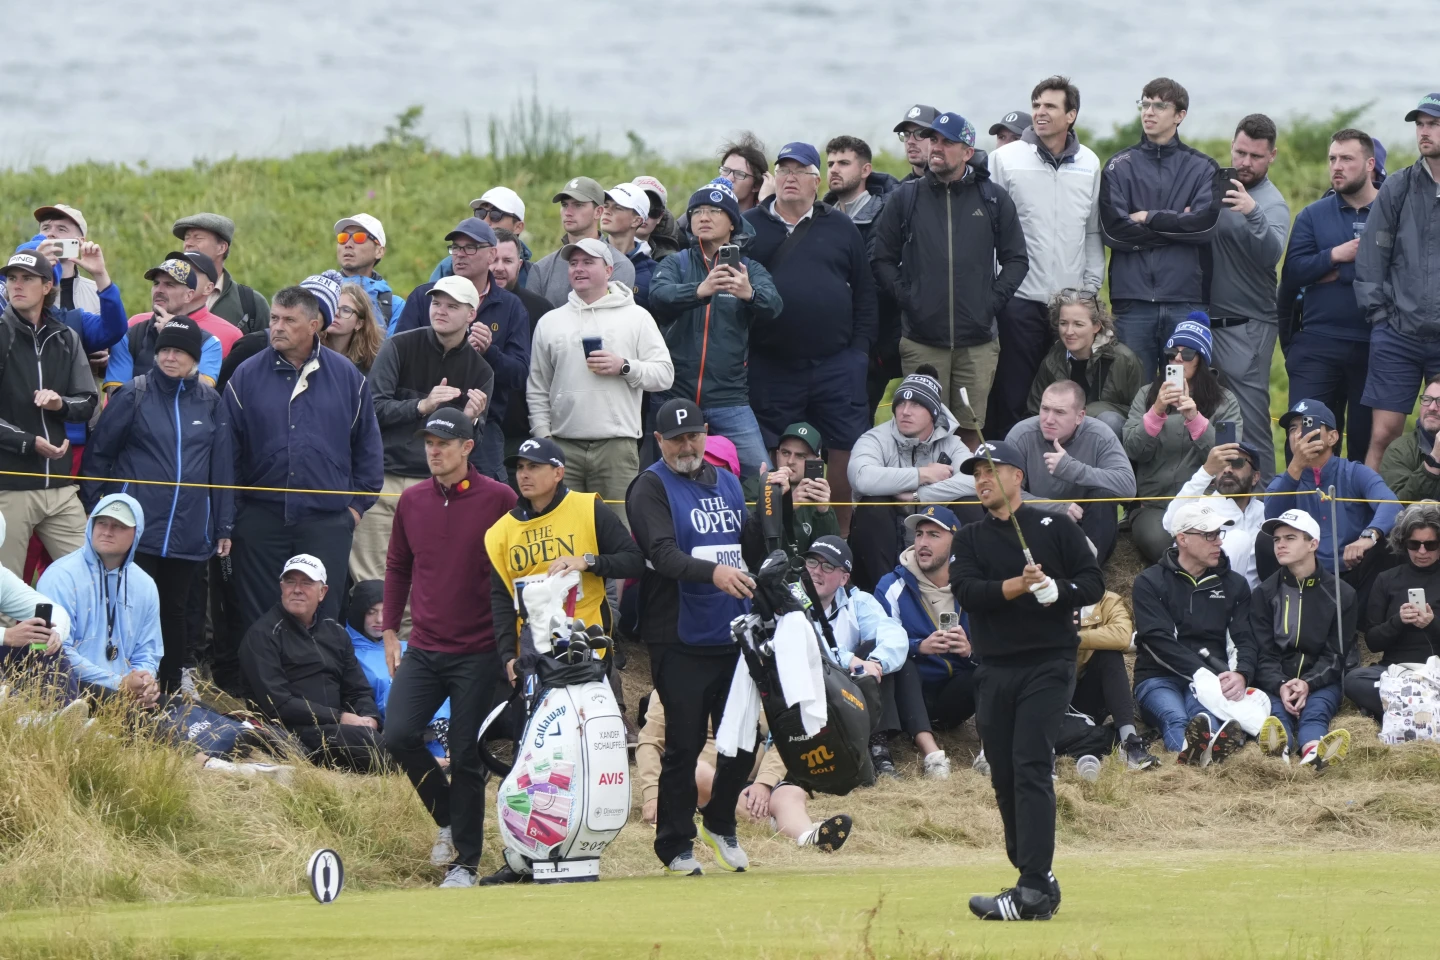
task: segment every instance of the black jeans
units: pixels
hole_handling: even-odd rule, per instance
[[[266,501],[246,500],[239,506],[235,522],[234,569],[240,606],[240,622],[237,636],[242,637],[249,627],[278,601],[281,570],[290,557],[303,553],[315,556],[325,565],[331,589],[317,611],[321,619],[334,619],[338,616],[353,538],[354,520],[348,509],[308,517],[293,525],[285,524],[283,505]]]
[[[1015,424],[1029,416],[1027,408],[1031,386],[1046,354],[1056,339],[1056,332],[1050,324],[1047,304],[1013,296],[1001,310],[997,320],[1000,352],[986,410],[985,436],[990,439],[1003,439]]]
[[[1118,536],[1119,521],[1117,503],[1085,503],[1081,505],[1083,513],[1078,525],[1094,545],[1097,552],[1097,562],[1103,566],[1108,560],[1113,552]],[[1102,491],[1087,491],[1083,494],[1082,499],[1105,496]]]
[[[1112,717],[1117,728],[1135,724],[1135,711],[1133,695],[1122,652],[1111,650],[1093,651],[1078,677],[1071,703],[1074,710],[1088,716],[1102,724],[1107,716]]]
[[[189,608],[198,573],[204,565],[204,561],[187,560],[136,552],[134,560],[136,564],[154,580],[159,596],[160,623],[164,650],[157,678],[164,693],[172,693],[178,690],[182,667],[194,665],[191,651],[194,638],[188,620]]]
[[[318,765],[361,773],[378,772],[382,766],[382,753],[380,745],[380,733],[367,726],[347,724],[297,725],[289,728],[304,746],[311,762]]]
[[[445,653],[423,650],[409,647],[393,679],[386,706],[385,747],[409,777],[425,807],[438,827],[450,827],[457,854],[455,864],[474,869],[478,866],[483,845],[485,794],[484,773],[477,740],[480,723],[492,708],[503,665],[494,650],[481,653]],[[451,762],[449,783],[425,744],[424,735],[435,712],[448,696],[451,702],[449,741]]]
[[[887,733],[899,729],[913,739],[918,733],[949,729],[958,726],[975,714],[974,670],[959,669],[948,679],[929,682],[922,680],[913,659],[908,659],[901,669],[885,676],[881,682],[882,703],[879,730]]]
[[[1055,743],[1065,709],[1069,705],[1075,686],[1075,661],[1058,657],[1032,665],[998,665],[993,662],[982,663],[976,668],[977,702],[977,724],[991,769],[992,783],[1004,826],[1007,856],[1020,873],[1019,885],[1047,893],[1054,852],[1056,803],[1052,772]]]
[[[1343,687],[1345,695],[1355,703],[1365,714],[1378,722],[1383,718],[1383,705],[1378,692],[1377,684],[1380,677],[1388,667],[1378,663],[1372,666],[1353,669],[1344,674]]]
[[[652,680],[665,712],[666,729],[660,776],[654,851],[666,866],[676,857],[691,851],[697,833],[694,820],[698,799],[695,775],[697,762],[712,727],[718,731],[738,656],[734,651],[724,654],[696,653],[679,643],[650,645]],[[710,801],[701,813],[707,830],[716,835],[736,834],[735,806],[753,768],[754,752],[740,752],[734,757],[718,756]]]

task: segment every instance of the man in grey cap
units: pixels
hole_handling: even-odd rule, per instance
[[[1032,116],[1025,110],[1020,111],[1012,111],[1004,115],[1000,121],[991,125],[988,131],[990,135],[995,137],[997,148],[1020,139],[1024,131],[1032,126]]]
[[[917,103],[908,110],[903,118],[893,129],[903,146],[907,160],[913,171],[903,179],[907,181],[922,178],[928,167],[930,152],[930,137],[934,135],[930,125],[940,113],[934,106]]]
[[[601,239],[600,226],[601,212],[606,200],[605,192],[593,178],[577,177],[570,180],[554,195],[553,202],[561,204],[561,223],[565,233],[563,246],[574,244],[585,238]],[[568,298],[570,291],[568,264],[557,251],[543,258],[533,266],[525,283],[527,288],[544,296],[556,307],[562,306]],[[633,289],[636,281],[634,267],[622,251],[615,250],[613,279]]]
[[[243,334],[268,329],[270,312],[268,300],[251,287],[236,282],[224,266],[232,244],[235,226],[232,220],[219,214],[204,212],[178,219],[172,226],[173,236],[182,241],[184,252],[198,251],[210,257],[219,272],[219,277],[207,300],[206,309],[241,329]]]

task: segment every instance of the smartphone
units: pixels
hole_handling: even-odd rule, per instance
[[[825,475],[825,462],[820,459],[807,459],[805,463],[804,474],[804,479],[823,479]]]
[[[582,337],[582,345],[584,356],[588,358],[593,353],[602,350],[603,346],[603,339],[600,337]]]
[[[1184,370],[1183,365],[1173,364],[1166,364],[1166,381],[1173,384],[1183,391],[1185,385]]]
[[[1237,443],[1237,426],[1236,422],[1230,421],[1217,421],[1215,424],[1215,446]]]
[[[59,259],[74,260],[78,259],[80,252],[81,240],[77,238],[61,238],[56,241],[60,246]]]
[[[1408,591],[1408,602],[1413,606],[1419,609],[1423,609],[1426,604],[1425,590],[1422,588],[1410,588]]]
[[[1301,419],[1302,433],[1303,437],[1315,430],[1317,425],[1313,416],[1305,415]]]
[[[740,263],[740,250],[738,245],[732,244],[725,244],[719,248],[717,256],[717,264],[722,265],[735,266]]]
[[[46,627],[53,627],[52,617],[53,613],[53,606],[49,603],[38,603],[35,608],[33,617],[44,621]],[[30,649],[36,651],[45,651],[48,647],[48,643],[31,643]]]
[[[954,629],[958,626],[959,614],[956,612],[942,612],[939,617],[939,626],[941,630],[950,630]]]
[[[1234,184],[1230,181],[1238,179],[1238,171],[1233,167],[1222,167],[1215,173],[1215,182],[1216,188],[1222,198],[1226,192],[1235,189]]]

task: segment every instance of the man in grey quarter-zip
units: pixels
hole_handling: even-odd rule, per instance
[[[902,370],[908,375],[923,363],[933,365],[939,375],[942,403],[957,413],[959,437],[971,448],[977,447],[999,354],[997,314],[1019,287],[1029,268],[1025,240],[1015,205],[1005,190],[992,182],[986,166],[975,161],[975,128],[956,112],[939,113],[929,125],[930,165],[923,177],[903,183],[889,196],[873,230],[873,267],[878,285],[901,305],[902,314],[900,347]],[[971,405],[960,404],[959,389],[967,389]]]

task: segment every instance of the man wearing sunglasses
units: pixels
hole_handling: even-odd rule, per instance
[[[1318,400],[1304,399],[1293,405],[1279,420],[1280,427],[1287,433],[1292,454],[1288,467],[1271,481],[1266,491],[1287,495],[1266,497],[1265,510],[1267,519],[1274,519],[1290,508],[1304,510],[1320,524],[1320,543],[1316,559],[1325,570],[1331,571],[1338,551],[1342,576],[1357,590],[1362,608],[1367,601],[1374,578],[1391,563],[1385,540],[1400,510],[1396,496],[1379,475],[1364,464],[1335,456],[1334,451],[1340,437],[1334,413]],[[1257,564],[1263,576],[1275,568],[1269,565],[1274,548],[1263,534],[1256,542]],[[1339,503],[1321,498],[1333,484]],[[1338,542],[1332,538],[1332,511]]]
[[[387,281],[375,271],[375,267],[385,254],[386,238],[383,226],[378,219],[365,212],[336,222],[334,227],[339,267],[342,274],[360,284],[372,301],[379,322],[389,335],[395,331],[395,323],[403,311],[405,299],[395,295]]]
[[[606,200],[605,192],[594,179],[587,177],[571,178],[551,199],[561,207],[560,220],[564,232],[563,249],[586,238],[601,239],[601,218]],[[563,306],[570,294],[569,265],[558,250],[536,262],[525,282],[526,287],[544,296],[556,307]],[[622,250],[613,250],[614,270],[612,279],[634,289],[636,283],[635,268]]]
[[[1255,538],[1265,520],[1264,499],[1250,495],[1260,487],[1259,456],[1254,446],[1247,442],[1213,446],[1205,461],[1185,483],[1167,507],[1162,520],[1162,527],[1173,535],[1178,511],[1201,496],[1220,494],[1209,501],[1217,512],[1234,523],[1224,538],[1223,549],[1232,569],[1242,574],[1252,589],[1258,587],[1261,579],[1256,571]]]
[[[1244,733],[1233,719],[1223,723],[1200,704],[1190,686],[1197,671],[1206,670],[1217,674],[1224,698],[1234,702],[1244,698],[1248,680],[1256,675],[1257,658],[1251,621],[1251,591],[1243,576],[1231,569],[1221,545],[1235,522],[1221,513],[1214,496],[1190,500],[1176,515],[1174,544],[1158,563],[1142,572],[1135,580],[1132,595],[1138,652],[1134,668],[1134,697],[1146,721],[1162,732],[1166,749],[1179,753],[1178,763],[1200,767],[1225,760],[1243,745]],[[1232,670],[1227,660],[1227,638],[1234,643],[1236,662]]]

